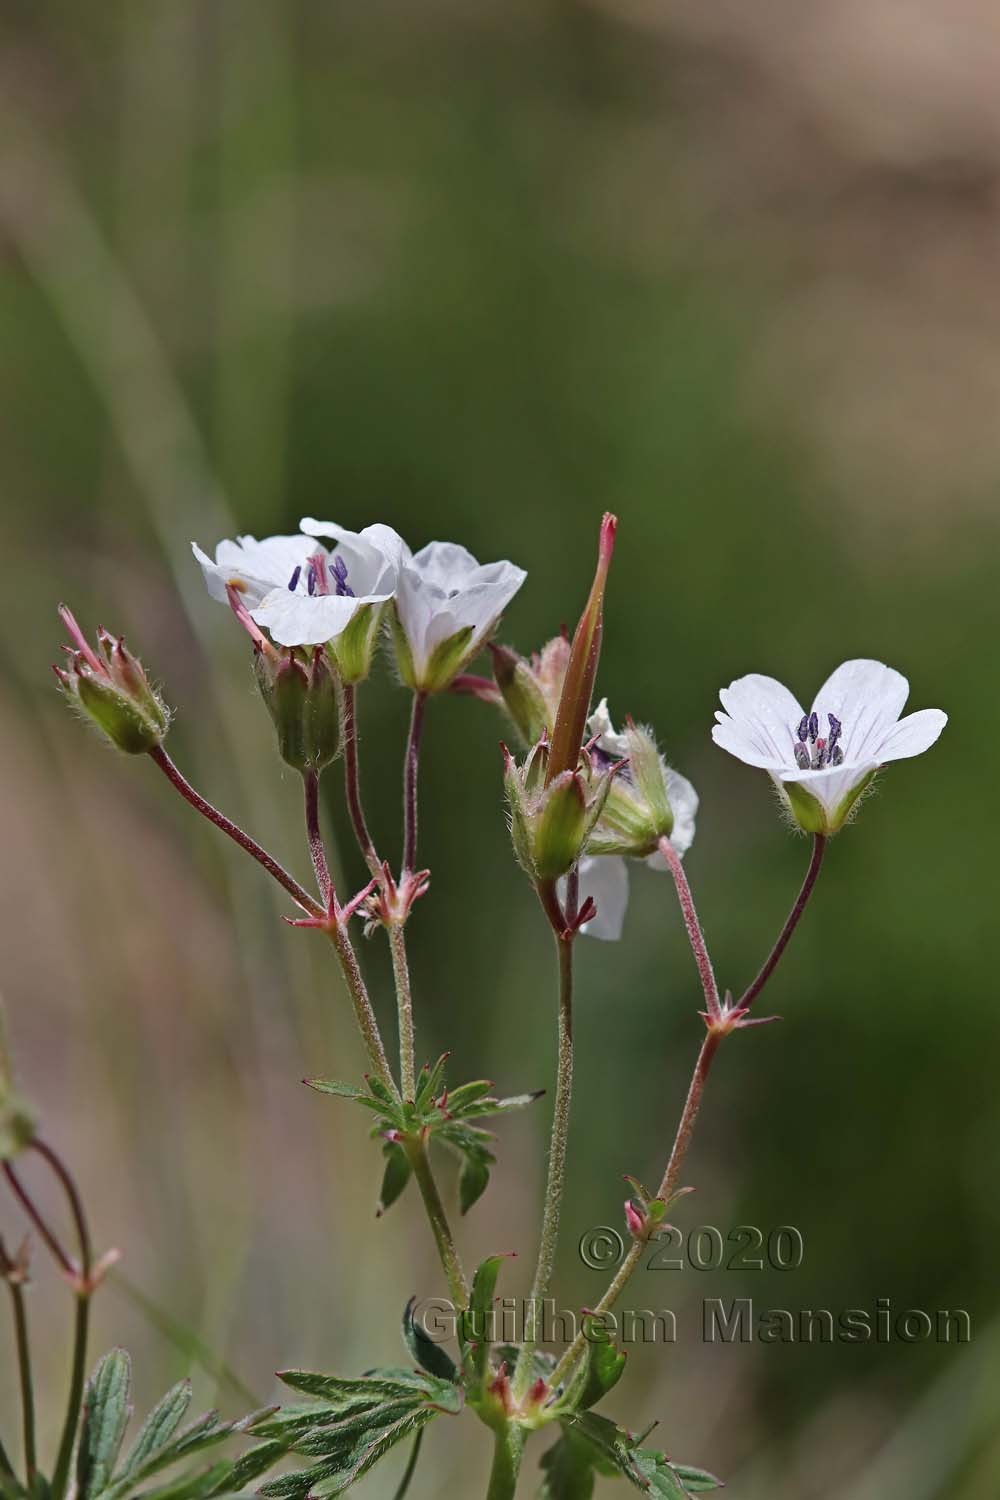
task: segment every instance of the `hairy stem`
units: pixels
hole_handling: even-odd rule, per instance
[[[513,1393],[516,1401],[522,1397],[531,1381],[533,1353],[538,1341],[536,1325],[537,1312],[548,1293],[556,1257],[565,1180],[567,1145],[571,1107],[573,1072],[573,936],[568,932],[555,932],[559,977],[557,1076],[548,1164],[548,1173],[537,1263],[528,1306],[529,1312],[513,1381]]]
[[[713,968],[699,920],[692,893],[679,855],[667,837],[659,839],[659,850],[666,861],[674,882],[685,926],[701,983],[708,1015],[714,1019],[719,1015],[721,1009],[718,988]]]
[[[427,695],[417,690],[414,694],[404,767],[404,838],[402,864],[403,872],[415,870],[418,827],[418,781],[420,752]]]
[[[275,859],[233,822],[203,798],[189,783],[162,747],[158,746],[148,753],[185,801],[250,855],[283,887],[301,909],[313,916],[324,916],[323,909]]]
[[[448,1282],[451,1298],[457,1310],[464,1310],[469,1305],[469,1290],[465,1275],[430,1163],[425,1141],[411,1137],[405,1141],[404,1147],[420,1190],[440,1257]]]
[[[310,855],[323,907],[329,910],[333,888],[320,824],[319,801],[319,774],[315,771],[303,772],[306,826]]]
[[[412,995],[404,928],[399,922],[390,922],[387,927],[397,1001],[399,1036],[401,1090],[404,1099],[411,1101],[415,1098],[415,1045]]]
[[[11,1298],[22,1413],[23,1452],[26,1475],[26,1485],[29,1490],[33,1488],[37,1468],[35,1434],[35,1415],[29,1338],[22,1280],[23,1272],[10,1257],[0,1239],[0,1272],[7,1280]]]
[[[513,1500],[516,1490],[523,1444],[523,1438],[516,1428],[507,1427],[496,1430],[494,1452],[486,1500]]]
[[[780,960],[790,939],[804,912],[812,893],[821,868],[827,845],[827,839],[818,833],[814,838],[810,862],[801,887],[777,940],[757,976],[738,1001],[739,1008],[748,1009],[763,989]]]
[[[395,1098],[400,1096],[389,1065],[377,1020],[351,939],[345,924],[333,921],[327,929],[341,966],[351,996],[356,1018],[373,1070]]]
[[[345,684],[343,692],[344,746],[344,767],[346,799],[350,818],[359,848],[371,873],[379,880],[382,876],[382,868],[366,820],[361,799],[357,718],[356,689],[355,684]]]

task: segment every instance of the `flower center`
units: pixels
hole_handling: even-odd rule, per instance
[[[309,596],[334,594],[346,597],[356,597],[347,582],[348,570],[345,561],[339,556],[334,557],[329,569],[326,556],[322,552],[318,552],[308,559],[306,566],[306,577],[307,589]],[[297,565],[293,571],[288,584],[289,591],[293,592],[297,589],[302,573],[302,565]]]
[[[841,721],[831,714],[826,715],[829,722],[829,733],[825,738],[819,734],[819,715],[814,711],[803,716],[797,728],[794,756],[797,766],[804,770],[818,770],[830,766],[838,766],[843,762],[844,754],[839,742],[842,731]]]

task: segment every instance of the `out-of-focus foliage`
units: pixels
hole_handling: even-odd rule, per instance
[[[1000,1359],[994,1271],[998,1013],[984,956],[996,919],[988,824],[1000,742],[1000,699],[991,690],[996,587],[996,27],[985,7],[836,2],[806,23],[792,4],[694,6],[686,0],[337,6],[270,0],[150,0],[140,5],[11,0],[0,19],[0,409],[3,413],[2,974],[19,1074],[55,1138],[72,1149],[100,1239],[125,1250],[124,1270],[95,1303],[99,1340],[133,1348],[145,1406],[202,1351],[204,1395],[245,1411],[226,1368],[267,1399],[277,1367],[344,1368],[395,1356],[396,1325],[375,1308],[439,1287],[427,1231],[412,1194],[376,1221],[381,1161],[359,1112],[300,1087],[302,1076],[361,1077],[348,1004],[318,939],[286,928],[261,876],[193,820],[146,764],[116,762],[64,714],[48,669],[59,647],[58,599],[128,638],[177,708],[171,747],[199,785],[304,875],[297,781],[278,762],[238,627],[205,597],[188,541],[293,527],[301,514],[393,523],[414,545],[444,537],[529,569],[502,633],[526,653],[580,610],[601,510],[621,515],[598,690],[647,722],[703,798],[688,864],[723,984],[746,982],[786,912],[807,852],[778,822],[763,779],[714,750],[708,735],[717,688],[745,670],[771,671],[806,696],[842,658],[875,654],[909,674],[916,706],[943,705],[952,723],[931,755],[896,768],[831,851],[817,897],[767,998],[785,1022],[734,1038],[710,1085],[678,1225],[797,1225],[806,1248],[798,1271],[648,1271],[634,1282],[633,1306],[677,1311],[678,1345],[631,1349],[628,1412],[663,1419],[656,1443],[701,1455],[743,1498],[973,1500],[995,1489],[1000,1459],[990,1401]],[[430,706],[423,783],[422,851],[434,881],[412,924],[420,1057],[452,1048],[455,1077],[490,1076],[503,1096],[546,1086],[555,1032],[549,941],[503,826],[497,719],[483,703],[448,698]],[[657,1178],[698,1038],[697,983],[666,881],[636,880],[623,943],[581,949],[577,1086],[601,1107],[576,1121],[558,1298],[569,1309],[595,1301],[604,1280],[575,1254],[586,1228],[621,1222],[622,1172]],[[968,1308],[972,1344],[705,1345],[699,1305],[714,1296],[790,1308]],[[511,1284],[530,1275],[547,1107],[500,1120],[497,1170],[463,1230],[468,1262],[516,1248]],[[369,816],[380,844],[395,848],[405,697],[381,671],[360,697]],[[411,1494],[477,1493],[487,1463],[474,1424],[445,1442],[433,1425]],[[65,1379],[63,1286],[39,1263],[32,1298],[46,1395]],[[361,884],[333,775],[326,788],[344,865]],[[364,952],[390,1026],[386,956],[377,940]],[[10,1359],[0,1358],[0,1411],[16,1402]]]

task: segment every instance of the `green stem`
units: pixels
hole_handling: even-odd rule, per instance
[[[415,1046],[412,995],[404,928],[400,923],[390,922],[387,928],[397,1000],[399,1035],[401,1089],[404,1100],[412,1101],[415,1096]]]
[[[518,1428],[504,1427],[496,1431],[494,1454],[486,1500],[513,1500],[516,1490],[523,1445],[523,1436]]]
[[[81,1197],[71,1173],[57,1153],[37,1137],[32,1143],[33,1149],[43,1157],[59,1181],[67,1199],[79,1246],[80,1263],[76,1294],[76,1309],[70,1385],[66,1415],[50,1490],[51,1500],[61,1500],[66,1490],[82,1401],[86,1370],[90,1302],[94,1289],[92,1244]]]
[[[418,826],[418,788],[419,762],[427,695],[421,691],[416,691],[413,697],[412,710],[404,763],[404,838],[402,860],[403,873],[415,870]]]
[[[62,1436],[50,1491],[52,1500],[61,1500],[66,1489],[82,1400],[85,1380],[89,1321],[90,1293],[81,1291],[77,1294],[70,1390]]]
[[[36,1471],[35,1416],[29,1337],[22,1281],[23,1271],[9,1256],[2,1241],[0,1241],[0,1271],[7,1280],[11,1297],[22,1412],[23,1447],[27,1486],[29,1490],[33,1487]]]
[[[310,856],[323,907],[329,910],[333,893],[333,884],[330,874],[320,823],[319,796],[319,774],[315,771],[305,771],[303,775],[306,829]]]
[[[524,1395],[532,1376],[532,1355],[537,1343],[536,1314],[549,1290],[556,1255],[565,1182],[565,1169],[571,1106],[573,1070],[573,935],[568,931],[555,933],[559,976],[557,1080],[549,1154],[548,1174],[537,1264],[530,1297],[523,1341],[513,1380],[513,1394],[516,1402]]]
[[[419,1139],[409,1138],[403,1144],[420,1190],[456,1310],[462,1311],[469,1306],[469,1290],[465,1275],[430,1163],[425,1142]]]

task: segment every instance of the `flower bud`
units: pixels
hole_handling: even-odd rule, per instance
[[[516,855],[523,868],[534,880],[554,880],[567,873],[579,859],[607,798],[614,772],[595,772],[588,763],[582,762],[577,770],[564,772],[553,780],[545,781],[549,747],[541,740],[531,751],[523,766],[518,766],[505,748],[505,786],[511,813],[511,831]]]
[[[169,711],[150,684],[139,660],[128,651],[122,638],[116,638],[103,629],[98,630],[96,652],[88,643],[70,610],[61,605],[59,613],[75,644],[67,648],[68,664],[66,669],[54,668],[65,693],[71,703],[122,751],[132,754],[146,753],[161,744],[169,724]]]
[[[255,653],[255,671],[260,692],[275,724],[280,755],[287,764],[301,772],[319,772],[336,758],[342,746],[341,682],[325,649],[321,645],[310,648],[287,648],[280,651],[257,649]]]
[[[532,745],[546,733],[551,736],[570,655],[570,644],[566,636],[557,636],[527,661],[508,647],[490,645],[495,679],[509,713],[526,744]]]
[[[603,611],[605,591],[615,543],[617,518],[606,512],[601,524],[597,567],[588,599],[574,634],[552,733],[552,745],[548,773],[550,779],[575,766],[580,753],[599,661],[603,629]]]
[[[592,739],[591,755],[599,766],[616,765],[619,769],[610,790],[600,818],[588,843],[588,853],[642,857],[654,854],[661,838],[669,838],[684,853],[692,840],[697,796],[688,781],[668,767],[658,749],[652,729],[630,723],[622,734],[614,731],[605,699],[587,722]]]

